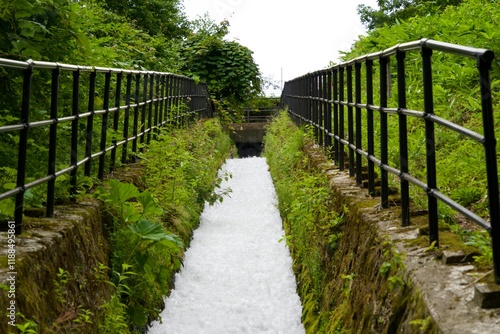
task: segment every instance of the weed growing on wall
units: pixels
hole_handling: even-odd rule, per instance
[[[278,195],[280,211],[287,236],[283,238],[289,246],[293,260],[293,268],[297,278],[297,289],[302,301],[302,321],[307,333],[382,333],[405,332],[406,320],[424,319],[427,315],[419,296],[411,291],[411,283],[404,274],[404,257],[390,240],[380,240],[374,225],[358,217],[359,207],[342,196],[336,186],[330,186],[328,177],[322,167],[329,169],[327,159],[320,150],[315,148],[312,140],[313,134],[306,128],[297,128],[284,111],[268,127],[265,143],[265,152]],[[434,331],[434,324],[417,323],[430,328],[429,333]],[[402,320],[403,312],[406,319]]]
[[[296,127],[287,116],[286,112],[281,112],[268,128],[265,140],[265,153],[275,185],[279,200],[279,207],[287,235],[287,243],[290,248],[294,262],[294,269],[298,275],[299,289],[303,304],[303,321],[308,331],[313,332],[317,329],[319,304],[325,283],[322,248],[317,246],[325,242],[332,253],[337,246],[337,242],[341,236],[339,226],[342,222],[342,216],[332,209],[332,201],[333,195],[326,179],[312,164],[308,157],[303,152],[304,144],[311,141],[311,135],[304,130]]]

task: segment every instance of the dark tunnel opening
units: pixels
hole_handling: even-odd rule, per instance
[[[259,157],[261,154],[263,149],[262,144],[263,143],[250,143],[246,142],[248,143],[235,143],[237,147],[239,157],[243,158],[248,157]]]

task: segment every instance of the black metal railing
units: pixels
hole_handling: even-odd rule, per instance
[[[196,84],[193,79],[170,73],[72,65],[39,61],[18,61],[0,58],[0,74],[2,82],[14,92],[18,92],[18,98],[4,94],[2,104],[10,107],[15,122],[0,126],[0,136],[17,136],[17,173],[14,187],[0,194],[0,201],[15,197],[14,217],[17,235],[22,232],[24,194],[30,189],[46,183],[46,217],[53,217],[56,179],[69,173],[70,193],[75,195],[77,184],[77,170],[83,165],[83,176],[91,176],[91,171],[97,169],[97,178],[102,179],[106,171],[112,172],[118,163],[124,163],[135,158],[136,153],[140,152],[143,144],[147,144],[158,135],[161,128],[167,125],[182,126],[195,117],[210,117],[212,113],[208,100],[206,84]],[[27,174],[27,163],[33,163],[28,156],[28,146],[35,142],[49,153],[46,161],[36,161],[40,169],[47,169],[47,173],[35,178]],[[39,110],[43,100],[47,105],[47,116],[41,119],[32,119],[34,104]],[[44,128],[47,136],[39,139],[29,134],[37,129]],[[37,101],[31,101],[33,95],[37,95]],[[117,157],[119,147],[122,155]],[[60,152],[63,145],[66,152]],[[36,88],[31,82],[36,81]]]
[[[492,237],[492,244],[495,282],[500,285],[500,208],[491,88],[489,74],[494,56],[492,51],[467,47],[425,39],[397,45],[380,52],[366,55],[286,82],[282,95],[282,103],[297,122],[311,124],[318,141],[326,147],[333,147],[334,161],[342,171],[347,157],[350,175],[355,176],[358,186],[362,183],[363,158],[367,161],[368,179],[368,190],[372,195],[375,190],[375,164],[380,168],[380,184],[381,206],[385,208],[389,205],[389,173],[399,178],[403,227],[410,223],[410,206],[409,183],[421,189],[427,194],[430,243],[439,246],[438,223],[438,200],[489,231]],[[483,145],[488,188],[487,193],[489,204],[489,222],[445,195],[438,190],[436,172],[435,124],[471,139]],[[482,135],[438,116],[434,112],[433,82],[431,61],[433,52],[475,59],[477,64],[480,93],[479,99],[482,111]],[[426,181],[419,179],[408,172],[408,139],[407,116],[422,119],[425,127],[426,169]],[[422,77],[423,97],[423,111],[407,109],[406,90],[405,56],[415,50],[420,51],[419,64]],[[397,115],[399,151],[399,169],[389,164],[388,130],[388,118],[390,114]],[[375,154],[374,111],[379,113],[379,157]],[[397,107],[388,107],[388,101],[392,80],[396,80]],[[376,63],[379,74],[379,105],[374,105],[374,75]],[[397,75],[392,79],[390,63],[391,58],[395,58]],[[344,115],[347,107],[347,137],[345,132],[346,122]],[[363,129],[367,137],[364,146],[362,140]],[[363,66],[365,70],[365,82],[361,80]],[[366,119],[366,127],[362,126],[362,119]],[[366,101],[362,103],[362,90]],[[345,157],[345,147],[348,151]]]
[[[244,118],[244,122],[249,123],[260,123],[269,121],[276,114],[277,108],[263,107],[260,107],[256,108],[245,108],[244,112],[245,116]]]

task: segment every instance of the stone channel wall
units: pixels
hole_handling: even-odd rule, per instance
[[[109,246],[103,224],[103,217],[99,203],[93,199],[82,203],[57,207],[54,218],[26,218],[24,222],[26,227],[24,233],[16,238],[16,255],[14,268],[7,267],[7,233],[0,233],[0,255],[2,262],[0,273],[0,283],[4,288],[0,293],[0,307],[2,315],[0,319],[0,333],[16,333],[12,324],[25,325],[31,320],[37,323],[38,332],[80,332],[97,333],[95,316],[98,307],[110,296],[110,286],[106,283],[107,271],[98,268],[108,264]],[[83,324],[73,322],[79,315],[87,313],[90,322]],[[15,291],[10,290],[13,270],[15,274]],[[15,305],[15,319],[8,309]]]
[[[447,333],[451,334],[498,333],[500,326],[500,309],[483,309],[478,304],[477,278],[485,273],[478,272],[473,264],[468,262],[472,257],[466,252],[453,250],[444,240],[438,250],[430,246],[426,234],[427,216],[415,209],[411,226],[401,228],[400,207],[395,203],[385,210],[380,208],[380,199],[369,196],[367,190],[355,185],[354,177],[349,177],[348,171],[341,171],[326,159],[322,151],[317,146],[307,151],[313,165],[318,166],[328,178],[335,195],[336,208],[345,215],[342,240],[331,258],[325,259],[325,275],[330,278],[323,291],[323,302],[319,313],[328,314],[329,323],[347,324],[353,333]],[[346,275],[350,275],[349,296],[346,298]],[[398,270],[383,275],[383,266]],[[352,313],[344,314],[345,306],[347,302]],[[392,198],[397,202],[397,196]]]

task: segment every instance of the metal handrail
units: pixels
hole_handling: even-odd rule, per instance
[[[335,163],[344,170],[344,149],[348,148],[349,170],[350,175],[355,176],[357,185],[362,184],[362,170],[363,158],[367,161],[368,173],[368,191],[374,194],[375,180],[375,164],[380,168],[381,190],[381,206],[385,208],[389,203],[388,172],[400,178],[402,221],[403,226],[410,224],[410,210],[409,183],[419,187],[427,194],[428,201],[430,242],[439,247],[438,218],[438,200],[465,216],[490,232],[492,239],[495,283],[500,284],[500,213],[499,194],[491,88],[489,74],[494,55],[491,50],[475,48],[425,39],[397,45],[382,51],[362,56],[319,71],[307,74],[286,82],[282,94],[282,106],[288,106],[289,112],[298,123],[307,123],[313,125],[315,135],[319,142],[326,147],[333,147]],[[435,135],[434,124],[439,125],[470,138],[484,146],[489,206],[489,222],[440,192],[437,187],[436,172]],[[483,135],[442,118],[434,114],[433,85],[431,60],[433,50],[476,59],[478,71],[483,123]],[[408,171],[408,151],[407,116],[422,119],[425,124],[427,177],[425,181],[416,178]],[[422,63],[424,111],[409,110],[406,104],[405,53],[420,50]],[[399,127],[399,145],[400,163],[399,170],[388,164],[388,128],[387,117],[390,113],[397,115]],[[397,108],[388,107],[388,65],[391,57],[396,57],[397,75],[396,79],[398,95]],[[377,60],[379,65],[380,105],[374,105],[373,94],[373,65]],[[375,157],[374,140],[374,111],[380,112],[380,157]],[[363,147],[361,133],[362,110],[366,110],[367,148]],[[364,65],[366,76],[365,90],[366,102],[361,104],[361,70]],[[344,108],[347,108],[347,137],[345,133]],[[353,98],[353,85],[355,93]]]
[[[19,61],[0,58],[0,68],[22,71],[22,93],[19,123],[0,127],[0,135],[15,133],[19,133],[16,184],[15,188],[0,194],[0,201],[15,196],[15,233],[20,234],[22,230],[24,195],[28,189],[47,183],[46,206],[46,217],[52,217],[54,212],[55,192],[55,180],[65,174],[70,174],[70,192],[73,197],[77,190],[77,171],[80,166],[84,166],[84,176],[90,176],[92,163],[98,159],[97,178],[102,179],[105,173],[105,166],[109,166],[109,173],[115,169],[118,147],[122,148],[121,162],[126,163],[130,154],[134,157],[140,150],[139,146],[156,138],[160,128],[168,124],[181,126],[188,123],[194,117],[212,117],[207,88],[204,83],[197,84],[194,80],[185,76],[165,72],[132,70],[89,66],[83,66],[41,61]],[[47,175],[26,184],[28,142],[30,130],[37,127],[49,127],[48,159],[44,162],[48,165]],[[47,71],[51,71],[50,93],[47,97],[50,102],[50,118],[39,121],[30,122],[32,87],[31,83],[35,71]],[[68,167],[56,170],[57,129],[64,123],[69,123],[71,127],[70,151],[67,155]],[[60,78],[62,71],[69,71],[72,77],[71,100],[71,116],[60,116]],[[104,76],[103,101],[102,109],[95,109],[95,102],[98,76]],[[88,106],[81,106],[79,102],[83,75],[88,76]],[[101,127],[98,137],[94,132],[94,127],[100,117]],[[99,150],[94,149],[93,141],[99,141]],[[82,148],[85,152],[82,159],[79,152]],[[109,131],[113,131],[115,136],[110,138]],[[81,138],[81,132],[85,132],[85,140]],[[130,141],[133,148],[127,147]]]

